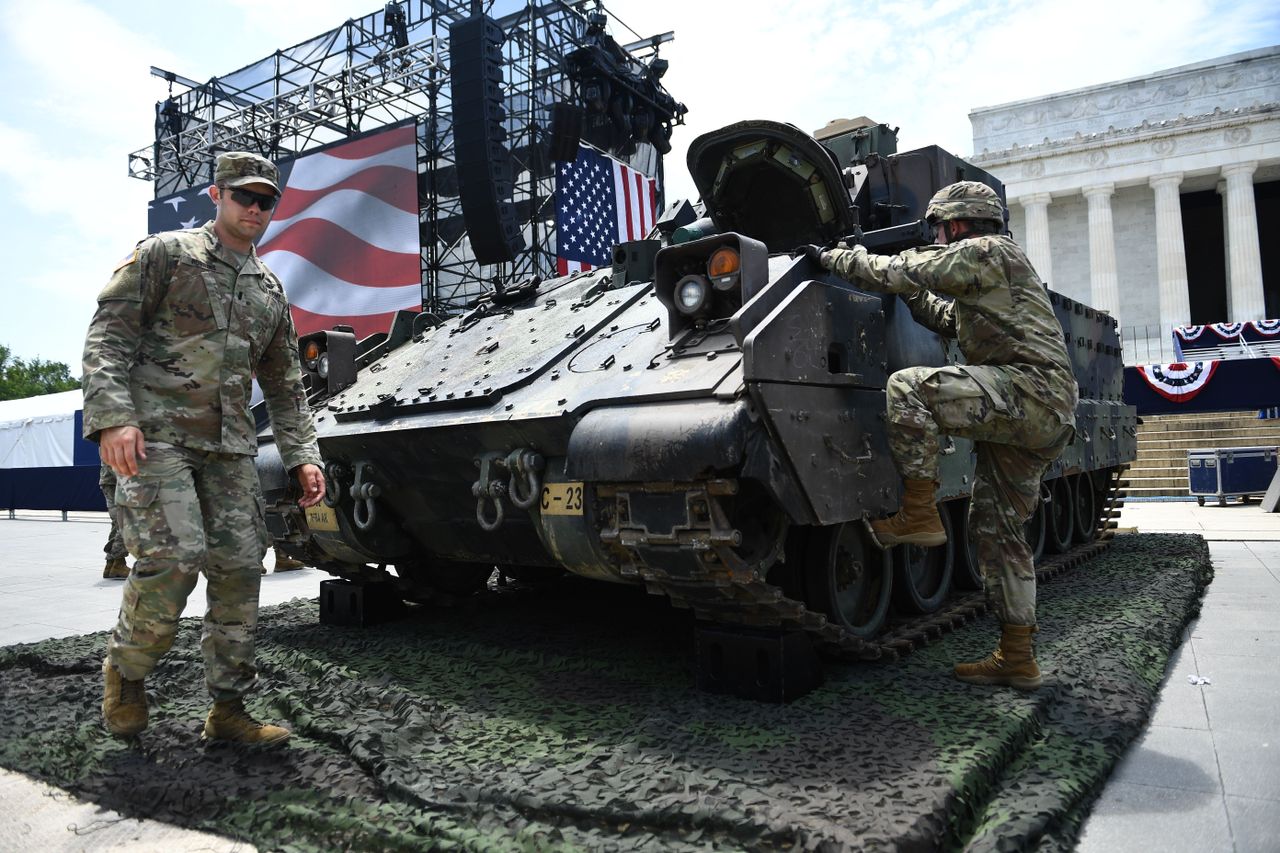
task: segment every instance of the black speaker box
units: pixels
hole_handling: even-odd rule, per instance
[[[452,87],[458,194],[473,254],[479,263],[488,264],[511,261],[525,246],[521,225],[511,200],[514,177],[510,152],[504,144],[506,137],[502,81],[502,30],[493,19],[483,15],[475,15],[450,25],[450,79]]]
[[[570,162],[576,160],[583,129],[584,111],[582,106],[560,102],[552,104],[552,112],[550,154],[552,161]]]

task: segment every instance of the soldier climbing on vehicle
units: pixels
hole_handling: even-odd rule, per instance
[[[966,363],[941,367],[907,367],[891,375],[886,392],[889,441],[897,469],[905,481],[901,509],[890,518],[869,522],[874,539],[883,548],[904,544],[935,547],[947,539],[935,502],[938,474],[939,437],[943,434],[973,439],[978,454],[968,527],[975,542],[989,604],[1003,626],[997,649],[982,662],[957,664],[954,674],[965,682],[1035,689],[1042,679],[1033,651],[1036,586],[1032,555],[1024,536],[1024,524],[1036,508],[1043,474],[1073,438],[1077,385],[1048,293],[1025,254],[1005,232],[1005,209],[997,193],[983,183],[962,180],[937,191],[926,209],[926,220],[935,230],[936,243],[890,256],[872,255],[861,245],[824,251],[818,246],[803,246],[802,253],[862,288],[901,295],[917,321],[941,335],[956,338]]]

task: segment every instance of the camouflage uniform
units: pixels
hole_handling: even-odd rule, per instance
[[[239,258],[216,237],[212,222],[200,228],[154,235],[141,241],[101,292],[84,351],[84,434],[93,441],[104,428],[133,424],[144,433],[146,460],[138,459],[139,475],[119,480],[115,495],[126,545],[137,560],[125,587],[119,621],[108,643],[108,659],[126,680],[142,680],[172,643],[180,615],[201,571],[208,579],[208,603],[202,640],[208,688],[216,701],[236,699],[254,684],[253,643],[262,561],[267,545],[253,456],[257,452],[256,429],[248,406],[255,373],[264,394],[285,467],[320,463],[310,412],[305,403],[294,328],[281,284],[251,251]],[[220,159],[218,181],[225,179]]]
[[[127,558],[128,554],[122,536],[115,502],[116,476],[113,470],[104,463],[100,468],[100,476],[99,483],[106,505],[107,511],[111,521],[111,526],[108,539],[103,549],[107,561]]]
[[[1007,236],[982,234],[947,245],[931,245],[892,256],[872,256],[861,246],[830,251],[823,260],[837,274],[866,288],[902,295],[918,321],[942,335],[956,338],[967,363],[961,366],[907,368],[891,375],[887,390],[889,439],[897,467],[905,479],[937,480],[939,433],[965,437],[975,441],[977,461],[969,521],[990,604],[1003,624],[1035,625],[1035,581],[1030,550],[1025,540],[1024,524],[1036,507],[1042,475],[1073,437],[1077,388],[1058,324],[1044,287],[1022,250]],[[930,291],[953,297],[943,300]]]

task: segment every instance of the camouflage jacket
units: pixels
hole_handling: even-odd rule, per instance
[[[829,268],[845,279],[869,289],[902,295],[918,321],[944,336],[956,338],[967,364],[1008,367],[1013,383],[1054,409],[1063,424],[1073,424],[1078,390],[1061,330],[1044,287],[1022,250],[1009,237],[985,234],[948,245],[930,245],[891,256],[870,255],[862,246],[829,252]],[[1001,404],[998,388],[990,388],[997,404]],[[933,293],[953,297],[944,300]]]
[[[237,454],[257,454],[256,428],[249,407],[252,379],[256,376],[265,396],[275,439],[287,468],[320,461],[311,414],[305,402],[295,331],[282,285],[252,252],[237,273],[238,258],[218,241],[211,222],[200,228],[156,234],[141,241],[129,259],[119,266],[98,298],[98,307],[88,331],[83,358],[84,436],[95,442],[101,429],[128,424],[140,428],[145,440],[166,442],[194,449]]]

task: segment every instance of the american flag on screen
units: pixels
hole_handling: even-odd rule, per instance
[[[353,326],[358,338],[387,330],[397,309],[422,309],[418,219],[415,124],[410,123],[296,158],[284,179],[284,192],[272,221],[256,248],[260,256],[284,284],[299,335],[343,323]]]
[[[587,146],[580,146],[576,160],[558,164],[556,175],[556,217],[557,271],[562,275],[611,263],[611,248],[618,243],[646,238],[656,221],[657,189],[655,180]]]
[[[415,127],[412,123],[378,132],[291,160],[278,162],[284,194],[257,248],[258,254],[283,282],[299,335],[345,323],[354,327],[358,337],[387,331],[396,309],[421,309]],[[200,226],[215,216],[217,210],[208,197],[207,183],[149,204],[148,226],[151,233]]]

